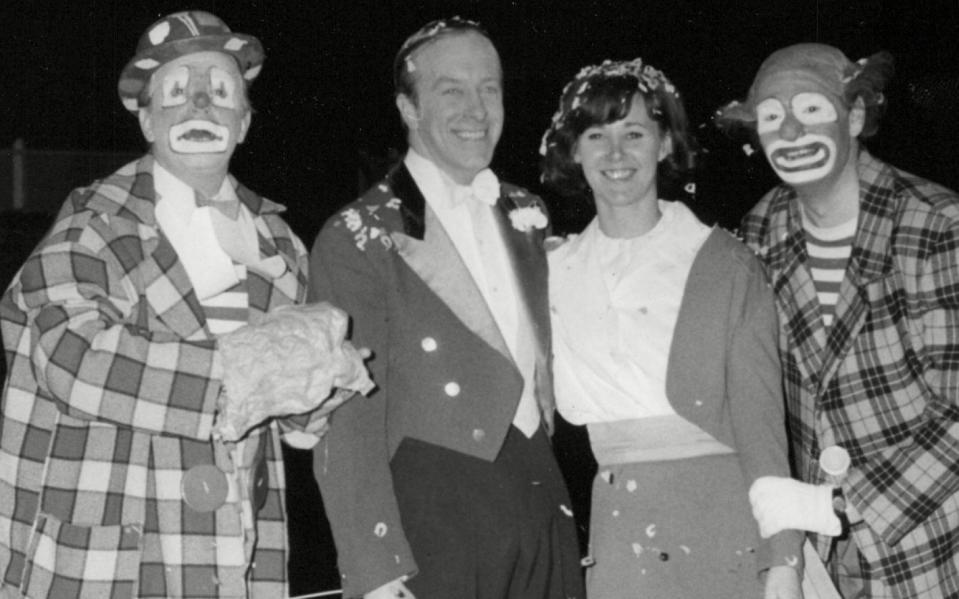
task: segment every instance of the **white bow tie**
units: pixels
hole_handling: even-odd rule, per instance
[[[455,207],[472,198],[490,206],[494,206],[499,198],[500,190],[500,185],[497,177],[488,167],[476,175],[472,183],[468,186],[456,185],[453,191],[452,198],[452,203]]]

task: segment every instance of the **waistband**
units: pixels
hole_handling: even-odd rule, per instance
[[[601,466],[616,464],[673,460],[712,455],[734,454],[735,450],[717,440],[698,426],[675,414],[644,418],[587,424],[591,445],[597,461]]]

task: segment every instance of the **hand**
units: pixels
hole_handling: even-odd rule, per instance
[[[773,566],[767,571],[765,584],[764,599],[803,599],[800,579],[798,571],[792,567],[783,565],[781,566]]]
[[[387,583],[376,589],[364,595],[364,599],[415,599],[415,597],[402,582],[407,578],[405,576]]]
[[[808,531],[835,537],[841,533],[841,522],[832,509],[832,487],[825,485],[815,485],[784,477],[765,476],[757,479],[748,491],[753,514],[759,525],[760,535],[764,538],[768,538],[781,531],[789,529]]]

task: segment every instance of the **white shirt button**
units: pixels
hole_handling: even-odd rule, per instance
[[[444,390],[447,396],[451,397],[455,397],[459,395],[461,390],[459,385],[455,382],[450,382],[445,385]]]
[[[472,434],[473,438],[476,442],[480,442],[484,440],[486,434],[483,429],[474,429]]]
[[[422,339],[421,344],[422,349],[426,352],[434,352],[437,348],[437,343],[435,339],[431,337],[426,337]]]

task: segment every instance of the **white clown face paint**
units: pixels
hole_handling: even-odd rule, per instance
[[[217,153],[226,152],[229,148],[230,132],[229,128],[204,120],[195,119],[173,125],[169,131],[170,147],[176,152],[188,154],[212,152]]]
[[[784,182],[795,185],[819,180],[830,174],[836,165],[837,157],[836,139],[829,134],[830,126],[838,123],[838,114],[834,105],[823,94],[811,92],[801,92],[792,97],[788,110],[778,98],[769,98],[756,105],[757,128],[764,151],[771,165]]]
[[[854,152],[855,137],[861,128],[851,126],[849,110],[811,78],[798,71],[787,71],[770,76],[758,89],[757,97],[762,98],[756,105],[757,131],[764,153],[773,169],[784,183],[794,186],[818,184],[837,178]]]
[[[242,79],[235,61],[228,55],[217,52],[200,52],[181,57],[164,65],[154,74],[150,88],[151,94],[150,105],[140,110],[141,128],[145,137],[152,145],[152,152],[160,164],[178,176],[214,171],[225,172],[236,145],[244,140],[250,121],[250,114],[244,93]]]
[[[189,83],[190,73],[189,69],[185,66],[178,66],[170,71],[160,82],[161,88],[161,106],[165,108],[182,105],[186,103],[187,99],[186,95]]]
[[[210,84],[212,91],[212,100],[214,105],[222,108],[233,109],[237,109],[237,100],[236,96],[237,80],[229,72],[217,67],[212,67],[209,72]]]

